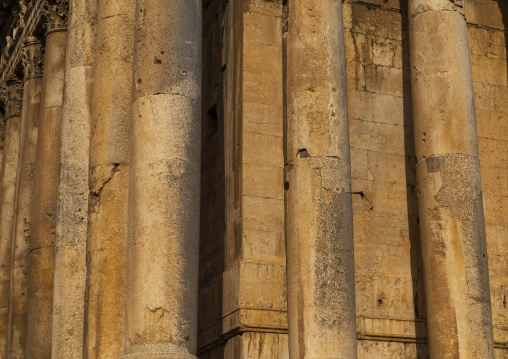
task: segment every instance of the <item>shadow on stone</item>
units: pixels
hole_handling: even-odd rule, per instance
[[[411,87],[409,53],[409,24],[407,2],[401,0],[401,20],[403,71],[403,104],[404,126],[404,142],[407,201],[408,223],[410,247],[411,274],[413,285],[413,300],[416,338],[416,359],[425,359],[429,358],[427,343],[427,336],[425,322],[425,297],[423,279],[422,264],[420,246],[420,234],[418,211],[416,177],[416,160],[413,127],[411,92]]]

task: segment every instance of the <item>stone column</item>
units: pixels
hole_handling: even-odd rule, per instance
[[[24,70],[24,80],[23,111],[21,121],[17,189],[16,194],[14,228],[12,243],[12,251],[8,333],[7,346],[7,354],[9,358],[15,358],[24,359],[27,331],[28,269],[29,245],[31,238],[32,211],[34,175],[38,134],[39,111],[41,96],[43,59],[44,51],[41,43],[35,37],[29,36],[26,41],[22,50],[22,59]]]
[[[56,229],[53,310],[52,359],[83,359],[86,277],[87,270],[86,261],[86,246],[88,221],[89,175],[91,105],[93,82],[93,69],[95,54],[95,37],[97,0],[70,0],[67,46],[66,51],[64,97],[61,126],[60,175],[58,194]]]
[[[197,347],[198,262],[200,197],[201,47],[202,42],[201,25],[202,1],[137,0],[134,60],[131,164],[129,187],[129,219],[128,226],[125,358],[195,358]]]
[[[6,344],[8,320],[8,311],[12,251],[12,237],[14,225],[14,209],[16,186],[20,130],[20,121],[22,105],[23,87],[23,83],[16,78],[11,78],[7,83],[7,90],[5,94],[5,119],[6,123],[5,132],[5,142],[4,157],[0,174],[0,284],[0,358],[6,358]]]
[[[60,132],[62,112],[64,77],[65,55],[67,34],[66,30],[67,2],[62,1],[51,5],[46,3],[44,12],[48,19],[45,47],[44,72],[43,76],[35,173],[34,193],[32,221],[32,239],[30,244],[29,265],[27,331],[26,358],[50,358],[51,354],[53,302],[53,287],[56,215],[60,160]]]
[[[289,26],[287,38],[287,136],[286,159],[286,223],[289,345],[291,358],[356,358],[356,330],[353,226],[346,79],[342,2],[334,0],[291,0],[289,4]]]
[[[462,1],[436,0],[409,0],[411,75],[414,130],[416,144],[418,197],[428,333],[431,358],[493,358],[494,354],[485,227],[484,221],[473,86],[468,35]]]
[[[0,174],[1,172],[1,167],[2,169],[4,151],[5,141],[5,129],[6,125],[5,120],[5,116],[1,114],[0,115]],[[1,177],[0,180],[1,182]],[[1,98],[1,94],[0,96]]]
[[[127,196],[128,190],[130,127],[132,95],[132,68],[134,41],[135,0],[100,1],[98,12],[97,46],[100,50],[96,56],[92,110],[92,120],[90,164],[90,186],[88,248],[88,292],[86,326],[86,339],[85,358],[121,358],[124,352],[125,300],[125,279],[127,228]]]

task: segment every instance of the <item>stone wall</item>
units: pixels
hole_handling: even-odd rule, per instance
[[[355,239],[355,263],[358,345],[359,358],[424,358],[427,354],[426,344],[425,305],[420,249],[418,214],[416,191],[416,160],[413,135],[409,61],[409,51],[407,7],[397,1],[388,2],[381,6],[378,1],[366,2],[350,2],[345,9],[348,76],[348,89],[352,167],[353,204]]]
[[[508,354],[506,347],[508,339],[508,280],[507,276],[508,266],[506,259],[508,252],[508,193],[507,189],[508,173],[508,64],[507,59],[508,29],[508,4],[501,1],[474,0],[466,3],[466,13],[469,24],[469,33],[474,84],[479,145],[487,238],[495,345],[496,349],[496,357],[505,358]]]

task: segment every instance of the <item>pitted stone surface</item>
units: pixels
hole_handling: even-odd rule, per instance
[[[505,32],[508,16],[508,3],[500,0],[332,0],[138,1],[137,7],[124,1],[24,0],[18,3],[0,3],[0,87],[10,75],[22,74],[22,45],[31,33],[46,41],[45,61],[56,61],[57,73],[46,67],[49,91],[42,95],[31,224],[29,247],[28,300],[26,358],[160,358],[289,359],[288,322],[294,326],[294,287],[306,293],[299,306],[316,314],[297,317],[305,330],[295,340],[307,357],[355,357],[352,353],[312,355],[311,351],[344,342],[356,343],[358,359],[452,357],[486,357],[483,344],[492,341],[485,328],[493,328],[494,358],[505,358],[508,339],[508,284],[506,280],[508,248],[507,186],[508,170],[508,71]],[[12,237],[6,242],[0,237],[0,320],[8,320],[11,267]],[[9,106],[4,96],[0,102],[0,120],[7,111],[6,135],[1,166],[15,164],[9,126],[28,114],[27,103]],[[5,222],[14,203],[17,171],[1,172],[0,236],[14,228]],[[299,255],[310,264],[295,277],[293,232],[310,233]],[[49,49],[55,35],[68,51],[66,62]],[[351,337],[327,336],[328,329],[347,324]],[[17,331],[16,324],[0,326],[0,347],[5,347],[6,330]],[[191,19],[185,9],[193,5],[204,18]],[[19,279],[28,267],[15,265],[13,276]],[[436,354],[436,335],[447,347]],[[351,278],[352,287],[330,277]],[[354,234],[354,243],[335,240]],[[132,252],[125,254],[128,229]],[[338,3],[343,5],[343,16],[335,16]],[[130,303],[124,310],[125,283]],[[136,42],[122,35],[136,32]],[[59,211],[53,206],[60,189]],[[314,324],[316,336],[305,335]],[[136,45],[138,57],[127,53]],[[336,39],[345,36],[344,50]],[[128,17],[137,13],[137,25]],[[129,280],[121,268],[130,268]],[[61,129],[54,123],[63,118]]]

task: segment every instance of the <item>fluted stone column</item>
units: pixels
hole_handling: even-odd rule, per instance
[[[95,39],[97,0],[70,0],[65,69],[64,98],[61,127],[60,178],[59,182],[56,229],[53,311],[52,352],[52,359],[83,359],[86,276],[86,253],[89,189],[89,175],[91,104],[93,85],[93,69],[95,54]]]
[[[65,55],[67,35],[66,28],[66,2],[62,1],[56,4],[46,5],[45,13],[48,18],[45,48],[44,71],[43,75],[35,174],[32,226],[32,239],[30,244],[29,267],[27,329],[26,358],[51,358],[53,302],[53,285],[55,246],[55,236],[57,201],[60,160],[60,133],[62,112],[64,77]]]
[[[291,358],[356,358],[356,330],[354,261],[353,254],[353,228],[346,78],[342,2],[334,0],[291,0],[289,4],[289,29],[287,37],[287,122],[286,175],[286,222],[289,346]]]
[[[4,98],[5,106],[5,119],[6,123],[5,132],[5,142],[4,157],[0,174],[0,288],[0,358],[6,358],[6,347],[8,320],[8,308],[10,293],[10,282],[12,247],[12,237],[14,225],[14,208],[18,162],[20,129],[20,121],[22,105],[23,89],[23,83],[16,78],[14,78],[7,82],[7,90]]]
[[[14,228],[12,250],[9,315],[9,324],[7,346],[7,352],[8,358],[15,358],[24,359],[27,331],[28,269],[29,247],[31,234],[34,175],[37,145],[40,102],[41,98],[43,58],[44,51],[41,43],[37,38],[29,36],[25,42],[22,53],[22,58],[24,70],[24,83],[23,110],[21,121],[18,174],[16,194]]]
[[[494,353],[485,228],[483,209],[471,63],[467,29],[462,1],[436,0],[409,0],[410,33],[410,53],[414,131],[416,144],[418,197],[428,333],[431,358],[494,358]]]
[[[131,162],[129,188],[129,209],[127,263],[126,332],[126,358],[195,358],[197,347],[198,251],[199,246],[200,150],[201,43],[201,0],[137,0],[134,63],[134,93],[131,129]]]
[[[93,94],[90,169],[90,186],[88,252],[88,292],[86,326],[86,358],[121,358],[124,352],[125,304],[125,278],[127,231],[127,199],[128,189],[130,129],[132,94],[132,68],[134,41],[135,0],[100,1],[98,13],[97,51]]]

